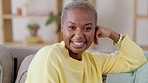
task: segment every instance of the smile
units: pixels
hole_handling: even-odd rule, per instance
[[[72,42],[75,47],[79,47],[79,48],[84,46],[86,43],[87,42],[82,41],[84,42],[73,41]]]

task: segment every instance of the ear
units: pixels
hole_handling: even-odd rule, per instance
[[[94,41],[95,44],[98,44],[98,41],[97,32],[99,28],[97,25],[95,28]]]

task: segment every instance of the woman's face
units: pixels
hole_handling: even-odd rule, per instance
[[[94,17],[92,13],[88,10],[81,8],[75,8],[71,9],[67,10],[67,11],[64,17],[64,22],[62,22],[61,27],[61,29],[63,33],[63,39],[65,43],[66,47],[69,50],[74,53],[78,54],[82,54],[83,50],[84,51],[90,46],[94,39],[95,32],[95,28],[96,26]]]

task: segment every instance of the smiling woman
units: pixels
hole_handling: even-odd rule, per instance
[[[63,34],[63,41],[60,43],[56,43],[50,46],[43,47],[43,48],[39,50],[37,54],[35,56],[30,65],[27,76],[26,83],[80,83],[102,83],[102,75],[105,75],[111,73],[116,73],[133,71],[142,65],[147,62],[147,60],[144,55],[142,49],[132,41],[131,41],[127,35],[121,36],[123,35],[120,35],[116,32],[103,27],[97,25],[97,14],[95,8],[87,2],[83,0],[84,1],[75,1],[70,3],[63,9],[61,17],[61,30]],[[119,51],[118,57],[116,53],[109,54],[102,53],[96,52],[90,52],[86,51],[94,41],[95,42],[97,43],[97,38],[111,38]]]

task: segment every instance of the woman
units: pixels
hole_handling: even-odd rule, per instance
[[[61,18],[61,30],[63,34],[63,41],[60,43],[56,43],[50,46],[43,47],[35,56],[30,65],[27,76],[26,83],[102,83],[102,75],[107,75],[105,74],[113,73],[128,72],[133,71],[148,61],[145,57],[141,48],[133,42],[131,41],[127,35],[121,36],[123,35],[117,33],[113,31],[99,26],[98,28],[97,23],[97,14],[95,9],[91,5],[84,1],[74,1],[66,6],[63,10]],[[118,48],[119,54],[107,54],[96,52],[90,52],[84,51],[90,46],[93,41],[96,43],[98,38],[103,38],[106,37],[112,39],[114,43],[114,45]]]

